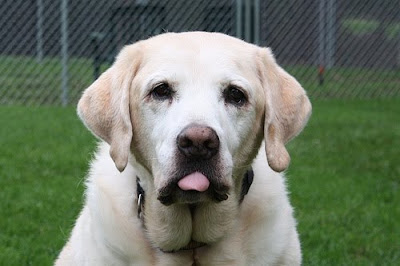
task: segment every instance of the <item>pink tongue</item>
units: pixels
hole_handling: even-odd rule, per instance
[[[202,192],[206,191],[208,188],[210,183],[206,176],[198,172],[197,172],[190,174],[182,178],[178,183],[179,188],[185,191],[190,190],[192,190]]]

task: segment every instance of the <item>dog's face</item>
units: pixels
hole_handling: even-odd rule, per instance
[[[226,198],[234,183],[232,173],[239,169],[244,172],[253,155],[249,156],[259,145],[262,138],[262,121],[265,102],[261,85],[256,73],[254,62],[250,59],[256,56],[255,51],[250,51],[240,46],[228,50],[225,40],[193,39],[189,36],[179,37],[168,35],[149,42],[142,50],[144,54],[140,66],[132,83],[135,91],[130,94],[131,102],[131,114],[133,126],[133,140],[132,151],[141,162],[152,174],[159,200],[164,204],[181,203],[196,203],[209,200],[220,201]]]
[[[143,171],[146,194],[146,223],[152,243],[165,250],[179,249],[192,239],[201,242],[210,243],[223,236],[224,228],[229,228],[230,221],[237,213],[242,178],[255,156],[263,139],[265,139],[268,162],[274,170],[281,171],[288,167],[289,159],[284,144],[300,132],[307,120],[311,110],[309,101],[300,85],[276,64],[270,51],[221,34],[198,33],[165,34],[125,47],[112,67],[108,70],[90,87],[86,90],[80,101],[78,109],[81,118],[92,132],[110,144],[110,153],[118,169],[122,171],[127,166],[129,154],[133,155],[134,161]],[[180,224],[179,233],[173,231],[174,223]],[[215,217],[210,217],[210,212],[219,212]],[[169,233],[160,231],[167,225]]]

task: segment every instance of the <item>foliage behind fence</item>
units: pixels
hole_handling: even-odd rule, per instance
[[[400,0],[211,0],[207,1],[187,0],[99,0],[95,1],[69,0],[0,0],[0,104],[74,104],[80,96],[81,91],[91,83],[96,75],[110,65],[117,51],[124,45],[166,31],[185,31],[198,30],[223,32],[263,46],[271,46],[279,63],[300,81],[313,98],[384,98],[400,96]]]

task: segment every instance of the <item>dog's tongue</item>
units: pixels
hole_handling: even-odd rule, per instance
[[[190,174],[182,178],[178,183],[179,188],[186,191],[188,190],[192,190],[196,191],[203,192],[207,190],[210,184],[209,181],[206,176],[198,172],[197,172]]]

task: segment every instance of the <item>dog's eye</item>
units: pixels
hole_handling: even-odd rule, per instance
[[[226,103],[235,104],[233,105],[239,106],[239,107],[244,105],[247,101],[247,97],[246,96],[240,89],[235,86],[232,86],[232,85],[225,89],[224,93],[224,98]]]
[[[156,85],[151,92],[151,96],[156,99],[158,100],[162,100],[171,99],[173,94],[173,91],[169,85],[170,84],[165,83],[161,83],[157,85]]]

